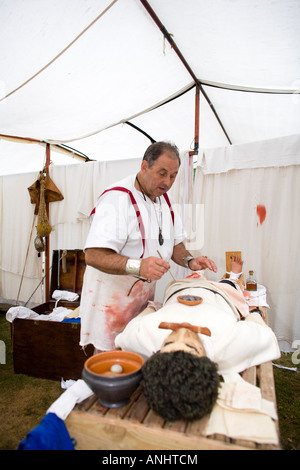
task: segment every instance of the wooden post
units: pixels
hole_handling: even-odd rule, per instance
[[[200,88],[197,84],[196,88],[195,101],[195,131],[194,150],[194,154],[197,155],[198,155],[199,147],[199,126],[200,106]]]
[[[46,243],[45,256],[45,276],[46,274],[45,281],[45,300],[47,303],[50,299],[50,242],[49,237],[48,235],[45,239]],[[49,172],[50,160],[50,146],[47,142],[46,147],[46,163],[45,168],[47,176]],[[49,204],[47,201],[46,206],[46,211],[49,222],[50,222],[49,215]]]
[[[195,122],[194,143],[194,150],[189,152],[190,160],[190,164],[193,164],[191,159],[194,155],[198,155],[199,149],[199,131],[200,111],[200,86],[196,84],[195,103]]]

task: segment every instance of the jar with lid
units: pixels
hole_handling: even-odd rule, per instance
[[[246,290],[249,291],[257,291],[257,282],[254,275],[254,271],[250,269],[248,278],[246,280]]]

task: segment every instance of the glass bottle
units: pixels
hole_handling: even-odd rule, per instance
[[[255,271],[251,270],[249,271],[249,275],[246,281],[246,290],[249,291],[257,291],[257,282],[254,276],[254,272]]]

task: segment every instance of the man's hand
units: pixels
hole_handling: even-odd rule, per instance
[[[189,263],[189,268],[194,271],[206,269],[207,268],[214,272],[217,272],[217,267],[215,263],[211,260],[204,256],[203,256],[192,259]]]
[[[140,276],[147,279],[155,280],[159,280],[170,268],[170,264],[166,261],[160,258],[156,257],[148,257],[150,258],[146,258],[141,261],[140,272]]]

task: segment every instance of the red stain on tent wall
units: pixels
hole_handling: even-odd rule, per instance
[[[259,218],[259,222],[261,226],[266,217],[266,209],[264,205],[257,205],[256,210],[257,215]],[[257,225],[258,227],[258,222]]]

